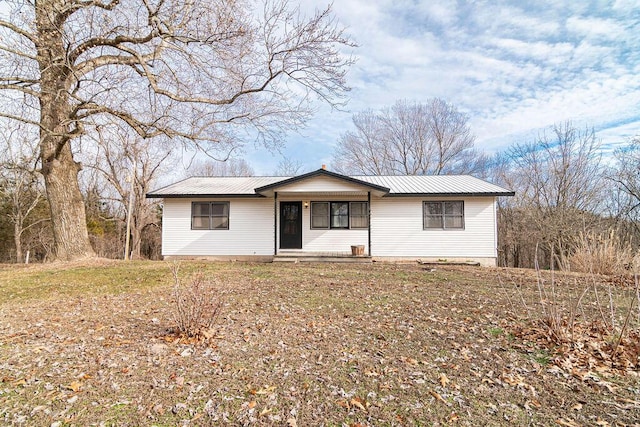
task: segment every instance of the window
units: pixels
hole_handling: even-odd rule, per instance
[[[436,202],[423,202],[424,229],[464,229],[464,203],[461,201],[440,201]]]
[[[311,229],[329,229],[329,202],[315,202],[311,204]]]
[[[349,228],[349,202],[330,202],[330,228]]]
[[[210,230],[229,229],[229,202],[192,202],[192,229],[197,230]]]
[[[354,229],[363,228],[365,229],[369,227],[369,206],[368,202],[311,202],[311,229]]]
[[[369,228],[369,221],[368,202],[350,202],[350,210],[351,228]]]

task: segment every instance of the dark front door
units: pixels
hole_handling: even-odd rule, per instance
[[[280,249],[302,249],[302,202],[280,202]]]

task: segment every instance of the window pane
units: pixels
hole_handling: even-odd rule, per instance
[[[331,202],[330,211],[331,209],[331,228],[348,228],[349,224],[349,202]]]
[[[312,215],[314,216],[318,215],[319,216],[324,215],[328,216],[329,210],[329,203],[317,202],[315,202],[311,204],[312,211]]]
[[[450,215],[462,215],[463,211],[463,206],[462,202],[446,202],[444,203],[445,207],[445,214]]]
[[[441,216],[429,216],[425,217],[425,228],[443,228],[443,221]]]
[[[463,228],[463,217],[453,216],[448,216],[450,217],[445,217],[445,228]]]
[[[192,222],[192,228],[195,229],[208,229],[209,227],[209,217],[207,216],[205,217],[193,217]]]
[[[348,215],[348,203],[344,202],[332,202],[331,205],[331,214],[334,215]]]
[[[438,202],[425,202],[425,213],[433,215],[442,214],[442,203]]]
[[[329,228],[329,219],[328,215],[323,215],[325,216],[312,216],[312,228]]]
[[[350,220],[351,228],[368,228],[369,224],[368,219],[368,202],[350,202]]]
[[[228,206],[230,206],[226,203],[212,203],[211,208],[211,214],[214,216],[228,216]]]
[[[348,228],[348,216],[332,216],[331,221],[331,227],[334,228]]]
[[[210,212],[209,208],[211,204],[207,203],[193,203],[192,205],[193,213],[192,211],[192,216],[208,216]]]
[[[212,229],[228,229],[228,217],[224,216],[220,216],[222,217],[213,217],[212,220]]]
[[[351,215],[355,217],[356,216],[360,216],[368,214],[366,209],[367,203],[365,202],[352,202],[351,205]]]
[[[311,202],[311,228],[329,228],[329,202]]]
[[[351,228],[368,228],[368,218],[365,216],[352,216],[351,221]]]

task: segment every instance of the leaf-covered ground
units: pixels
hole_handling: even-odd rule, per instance
[[[223,306],[213,338],[198,341],[175,337],[170,263],[93,261],[85,264],[20,267],[0,266],[0,424],[37,426],[98,425],[284,425],[291,426],[518,425],[640,425],[640,383],[637,354],[633,360],[633,336],[628,334],[615,351],[625,358],[606,356],[617,340],[610,337],[598,341],[579,328],[571,328],[571,333],[589,338],[583,341],[572,335],[572,346],[552,338],[540,323],[532,322],[544,308],[535,273],[519,270],[387,264],[264,264],[183,262],[183,278],[198,270],[218,289]],[[626,331],[636,331],[640,311],[629,305],[634,287],[620,282],[611,293],[621,325],[630,306],[633,314]],[[553,282],[555,303],[576,301],[586,279],[578,276]],[[574,317],[587,319],[589,310],[602,311],[588,295],[581,299]],[[608,301],[606,282],[601,289],[603,299]]]

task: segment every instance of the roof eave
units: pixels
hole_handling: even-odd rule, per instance
[[[258,194],[217,194],[213,193],[209,194],[159,194],[149,193],[144,196],[147,198],[188,198],[192,199],[211,198],[264,198],[265,196]]]
[[[442,193],[389,193],[384,197],[487,197],[510,196],[514,196],[516,192],[480,192],[456,193],[444,192]]]

